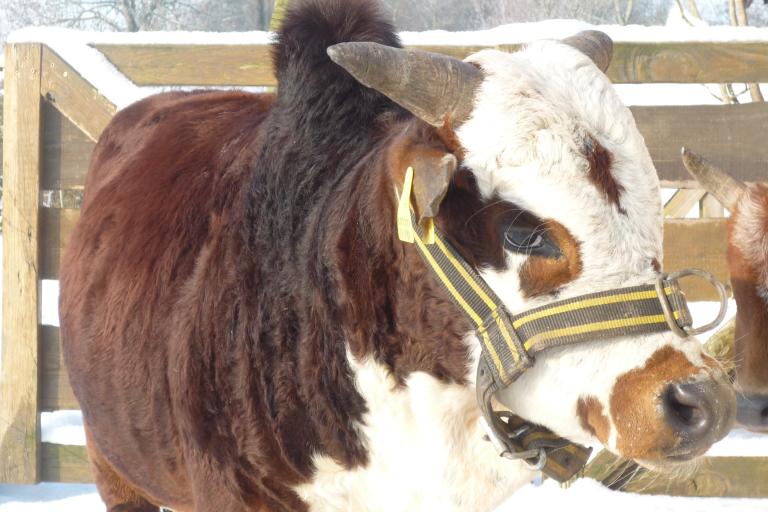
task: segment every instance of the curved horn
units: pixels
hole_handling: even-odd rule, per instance
[[[728,210],[733,210],[746,187],[743,183],[735,179],[720,169],[712,165],[701,156],[683,147],[682,150],[682,159],[684,164],[687,169],[710,194],[714,195]]]
[[[361,83],[382,93],[426,122],[434,126],[442,126],[449,114],[455,127],[468,118],[473,108],[475,90],[483,80],[482,72],[472,65],[448,56],[423,51],[394,48],[370,42],[349,42],[332,45],[327,50],[328,56]]]
[[[605,73],[608,68],[612,59],[613,43],[610,37],[606,34],[599,31],[590,30],[580,32],[563,40],[562,42],[578,50],[587,56]]]

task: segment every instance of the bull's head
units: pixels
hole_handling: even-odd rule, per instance
[[[658,176],[629,110],[623,106],[604,72],[611,57],[611,41],[604,33],[586,32],[566,40],[537,42],[514,54],[491,50],[480,51],[462,62],[449,57],[367,43],[345,43],[329,48],[330,57],[364,84],[378,90],[436,129],[450,130],[457,143],[456,160],[439,155],[431,160],[439,164],[411,162],[418,175],[459,165],[452,185],[464,194],[450,193],[437,206],[445,191],[426,180],[414,183],[419,212],[440,210],[436,224],[463,251],[512,313],[589,292],[653,282],[660,271],[662,252],[662,217]],[[727,432],[734,414],[734,393],[718,363],[706,356],[696,338],[680,338],[670,333],[656,333],[556,348],[540,355],[532,368],[496,398],[517,414],[574,441],[592,445],[598,441],[617,453],[656,466],[697,457]],[[474,194],[478,199],[465,211],[451,201]],[[479,340],[471,339],[476,359],[480,350]]]
[[[690,151],[683,150],[683,160],[686,166],[706,190],[716,197],[732,214],[728,222],[728,261],[731,281],[738,309],[736,317],[734,361],[737,388],[740,392],[738,399],[737,421],[741,425],[755,431],[768,432],[768,329],[768,187],[759,183],[745,185]]]

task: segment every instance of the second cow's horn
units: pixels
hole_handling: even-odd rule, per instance
[[[744,184],[708,162],[701,156],[693,152],[686,148],[682,148],[682,157],[684,164],[687,169],[697,180],[706,191],[710,193],[728,209],[733,211],[733,209],[746,188]]]

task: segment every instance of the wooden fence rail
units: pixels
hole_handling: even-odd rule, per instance
[[[60,258],[79,215],[78,202],[94,143],[114,113],[116,108],[75,69],[44,44],[27,43],[6,45],[3,144],[4,200],[2,372],[0,376],[0,482],[30,483],[40,481],[82,482],[91,480],[84,448],[40,443],[40,412],[79,408],[69,385],[61,355],[58,327],[40,324],[40,279],[58,279]],[[707,268],[723,279],[728,279],[724,258],[725,235],[724,218],[678,219],[698,203],[708,212],[722,213],[722,209],[688,179],[679,158],[680,146],[687,145],[706,153],[707,157],[745,181],[766,180],[768,149],[761,136],[768,114],[766,104],[736,105],[684,107],[636,107],[632,109],[664,184],[684,188],[667,205],[668,218],[665,224],[665,268],[672,271],[689,265]],[[267,45],[216,46],[130,45],[95,45],[127,77],[139,85],[274,85]],[[617,43],[609,76],[621,83],[682,82],[768,81],[768,43]],[[481,47],[421,47],[462,57]],[[708,297],[706,289],[688,289],[693,299]],[[501,45],[500,49],[513,50],[517,45]]]

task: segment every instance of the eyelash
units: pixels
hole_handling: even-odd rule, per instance
[[[556,259],[561,257],[562,254],[556,243],[549,238],[544,230],[537,228],[531,229],[519,226],[509,225],[505,230],[503,234],[503,245],[506,250],[517,253]]]

